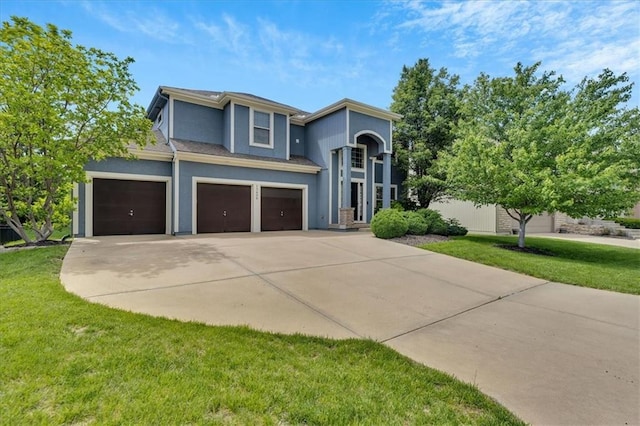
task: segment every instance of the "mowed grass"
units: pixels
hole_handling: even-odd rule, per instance
[[[550,256],[516,252],[497,247],[496,244],[517,244],[517,237],[501,236],[468,235],[464,237],[457,237],[449,241],[422,245],[424,249],[540,278],[551,281],[633,294],[640,294],[640,250],[621,247],[544,238],[526,237],[525,245],[529,247],[545,250],[554,255]]]
[[[328,339],[270,334],[239,327],[214,327],[133,314],[90,303],[65,292],[59,281],[59,271],[66,246],[0,253],[0,424],[386,424],[522,424],[516,417],[472,386],[460,382],[445,374],[415,363],[383,345],[364,340],[335,341]]]

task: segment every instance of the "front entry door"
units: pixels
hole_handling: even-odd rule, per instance
[[[351,205],[354,209],[354,222],[358,222],[362,223],[365,222],[364,182],[357,182],[351,181]]]

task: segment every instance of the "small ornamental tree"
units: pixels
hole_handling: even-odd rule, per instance
[[[453,130],[458,119],[459,79],[458,75],[450,75],[445,67],[438,70],[431,68],[428,59],[419,59],[413,67],[403,66],[401,77],[393,93],[393,101],[390,109],[394,112],[402,114],[403,118],[394,125],[393,140],[396,163],[406,176],[405,185],[417,199],[420,207],[427,208],[432,201],[436,201],[444,194],[447,187],[446,180],[446,173],[441,167],[435,167],[440,154],[449,150],[454,140]]]
[[[10,22],[2,22],[0,35],[0,221],[6,221],[29,245],[45,240],[52,234],[54,223],[67,222],[72,206],[70,195],[73,182],[85,181],[84,165],[91,159],[99,160],[112,156],[128,156],[127,146],[132,143],[144,145],[148,139],[150,124],[142,107],[130,103],[129,99],[138,89],[129,71],[133,58],[121,60],[112,54],[93,48],[71,45],[71,31],[61,30],[50,24],[43,28],[24,18],[12,17]],[[36,239],[30,238],[27,228],[33,230]]]
[[[445,159],[449,181],[457,198],[471,201],[478,205],[498,204],[519,224],[518,247],[525,247],[525,227],[533,215],[545,212],[563,212],[574,218],[585,216],[612,217],[631,208],[640,198],[640,116],[638,108],[627,108],[626,103],[631,97],[632,85],[625,74],[618,76],[606,69],[595,79],[586,78],[571,91],[562,90],[563,79],[548,71],[537,76],[540,63],[528,67],[517,64],[514,77],[491,78],[483,73],[465,92],[462,113],[452,154]]]

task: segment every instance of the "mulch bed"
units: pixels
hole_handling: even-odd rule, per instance
[[[424,244],[431,243],[440,242],[449,240],[449,238],[445,236],[429,234],[430,235],[406,235],[402,237],[398,237],[390,239],[391,241],[412,246],[419,246]]]
[[[556,256],[553,252],[543,249],[532,247],[527,247],[521,248],[516,245],[506,244],[496,244],[495,247],[517,252],[546,256]]]

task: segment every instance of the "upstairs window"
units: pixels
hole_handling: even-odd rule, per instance
[[[252,129],[253,133],[251,144],[254,145],[266,147],[272,147],[272,113],[257,111],[253,110],[253,125]]]
[[[351,168],[354,169],[364,169],[364,148],[360,147],[356,147],[351,149]]]

